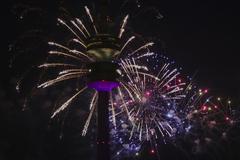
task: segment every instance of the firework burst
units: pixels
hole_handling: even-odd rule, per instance
[[[221,144],[228,139],[229,140],[235,136],[231,136],[231,131],[239,122],[239,118],[235,115],[239,112],[239,108],[235,106],[233,108],[231,100],[223,100],[219,97],[213,96],[210,94],[208,89],[200,89],[191,81],[187,86],[183,92],[187,96],[179,101],[178,106],[181,117],[180,118],[182,122],[183,126],[183,132],[177,136],[174,142],[175,146],[185,152],[187,156],[194,156],[197,154],[209,154],[209,156],[216,158],[220,158],[219,155],[224,152],[226,146]],[[186,148],[187,144],[192,147],[191,152]]]
[[[126,100],[125,105],[129,108],[131,117],[134,123],[127,123],[127,119],[120,114],[117,130],[112,127],[113,137],[115,159],[119,159],[119,155],[121,152],[122,157],[133,157],[141,154],[142,146],[148,141],[150,145],[150,154],[153,150],[159,157],[159,146],[168,143],[170,143],[184,153],[188,158],[197,154],[207,153],[214,157],[216,156],[225,149],[221,144],[234,138],[231,134],[231,130],[239,123],[239,119],[236,115],[238,114],[238,107],[233,107],[230,100],[225,101],[218,97],[211,96],[208,89],[199,89],[192,81],[186,85],[182,81],[179,77],[175,77],[173,81],[168,85],[182,88],[174,94],[162,94],[161,88],[154,88],[161,78],[161,74],[157,74],[157,79],[152,77],[145,78],[145,83],[138,83],[137,76],[132,81],[128,80],[131,87],[135,87],[138,92],[133,95],[137,98],[133,101],[127,92],[123,95]],[[117,108],[122,111],[120,98],[116,95],[114,104],[121,107]],[[193,146],[191,152],[185,147],[189,145]],[[212,153],[208,153],[210,149]]]
[[[76,80],[77,86],[74,91],[75,93],[61,103],[59,107],[53,111],[51,118],[57,117],[61,112],[65,110],[78,98],[86,92],[90,96],[89,107],[88,109],[89,113],[82,131],[82,135],[86,135],[92,118],[95,114],[97,107],[98,96],[98,91],[89,88],[104,90],[110,90],[116,87],[110,94],[109,111],[111,115],[109,119],[112,123],[111,133],[116,152],[116,158],[119,154],[138,155],[142,144],[148,140],[156,152],[158,149],[158,141],[172,140],[177,146],[181,146],[176,139],[183,139],[195,146],[193,150],[194,153],[201,152],[205,146],[211,145],[216,147],[219,141],[229,139],[228,133],[231,129],[238,121],[236,111],[229,100],[225,103],[219,98],[208,96],[208,89],[199,89],[191,83],[185,87],[185,83],[181,81],[181,76],[178,69],[172,68],[171,63],[162,63],[163,61],[158,54],[151,52],[149,48],[155,44],[152,42],[142,42],[137,35],[129,34],[126,27],[128,20],[132,16],[126,15],[118,26],[118,32],[106,33],[103,34],[98,19],[93,16],[89,8],[85,7],[86,12],[82,18],[74,18],[68,21],[58,18],[58,24],[64,27],[71,35],[66,43],[58,43],[53,41],[47,42],[51,49],[46,62],[38,66],[50,77],[54,74],[54,78],[48,78],[40,82],[37,88],[47,88],[62,83],[67,86],[72,80]],[[98,84],[88,80],[96,78],[91,76],[92,73],[98,73],[98,67],[107,64],[114,64],[114,76],[118,82],[112,81],[105,75],[106,81],[98,81]],[[113,23],[109,18],[107,23]],[[16,88],[18,91],[20,82]]]
[[[179,117],[178,101],[179,101],[185,97],[183,90],[185,89],[185,83],[180,78],[181,76],[178,68],[173,68],[172,64],[165,62],[166,60],[161,55],[153,54],[154,55],[146,60],[149,61],[155,61],[151,70],[149,69],[150,73],[156,72],[156,74],[149,74],[140,72],[132,67],[135,63],[134,60],[130,61],[123,61],[121,65],[128,64],[132,64],[127,67],[121,67],[128,73],[132,72],[125,77],[124,82],[120,82],[125,90],[123,91],[120,90],[115,93],[111,103],[115,106],[116,117],[119,117],[116,124],[119,124],[112,129],[112,134],[114,146],[120,146],[116,153],[117,156],[120,152],[124,155],[137,155],[141,148],[140,145],[149,140],[153,147],[156,147],[157,141],[164,141],[169,138],[174,138],[177,133],[181,131],[183,126],[181,117]],[[126,109],[128,112],[128,118],[123,114]],[[113,117],[111,121],[116,121]],[[156,64],[156,58],[158,61]]]
[[[62,82],[66,82],[73,79],[77,79],[87,85],[79,85],[82,87],[78,87],[76,92],[57,109],[53,113],[51,117],[52,118],[56,117],[59,113],[67,108],[75,99],[88,90],[88,88],[93,88],[97,90],[109,91],[116,87],[121,99],[123,99],[122,92],[127,92],[131,94],[139,94],[125,82],[123,77],[130,77],[131,74],[144,75],[144,77],[155,77],[152,75],[144,72],[148,69],[144,66],[139,65],[135,62],[145,57],[148,57],[154,55],[149,52],[149,47],[153,45],[153,42],[148,42],[137,48],[130,47],[132,42],[137,38],[133,35],[132,35],[127,38],[122,39],[126,29],[125,29],[129,16],[127,14],[120,25],[119,32],[114,34],[106,33],[100,33],[97,24],[88,7],[85,7],[86,14],[90,22],[85,24],[83,20],[76,18],[66,22],[60,18],[58,18],[58,22],[68,30],[73,36],[66,45],[53,42],[48,42],[52,49],[49,52],[49,56],[48,61],[38,66],[40,68],[44,68],[46,71],[50,69],[55,70],[58,74],[53,78],[38,85],[38,88],[44,88],[52,86]],[[86,135],[91,119],[96,109],[96,104],[98,97],[98,92],[94,91],[93,95],[90,102],[89,109],[90,112],[83,129],[82,135]],[[128,116],[130,120],[132,119],[130,113],[129,108],[125,107],[125,112]],[[111,105],[113,117],[115,118],[115,113],[113,105]],[[116,127],[116,120],[113,118],[113,123]],[[111,77],[117,78],[116,83]]]

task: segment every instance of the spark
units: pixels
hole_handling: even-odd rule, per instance
[[[79,91],[70,98],[61,106],[52,114],[51,118],[53,118],[60,112],[66,109],[71,102],[80,94],[85,90],[86,90],[87,87],[85,87]]]
[[[70,57],[76,60],[81,60],[81,58],[74,55],[71,55],[67,53],[58,51],[49,51],[49,54],[54,55],[60,55]]]
[[[77,39],[74,38],[73,41],[79,44],[85,48],[87,48],[86,45]]]
[[[153,46],[155,44],[152,42],[150,42],[140,47],[128,55],[128,57],[129,57],[140,51],[140,50],[148,48],[149,46]]]
[[[120,32],[118,38],[121,38],[123,33],[124,33],[126,24],[129,17],[129,15],[126,15],[123,21],[122,25],[120,29]]]
[[[178,75],[177,69],[170,70],[169,68],[168,70],[169,64],[164,64],[160,70],[161,74],[159,72],[156,77],[154,74],[147,73],[140,71],[140,67],[135,67],[136,63],[135,59],[121,61],[122,68],[126,74],[125,75],[129,82],[128,83],[122,82],[121,85],[125,90],[125,92],[119,92],[120,96],[122,100],[115,102],[126,108],[127,108],[129,113],[128,117],[132,118],[131,120],[133,124],[130,132],[129,139],[135,138],[137,135],[139,141],[153,141],[154,138],[158,137],[156,132],[151,132],[158,129],[161,134],[162,138],[171,137],[176,133],[172,126],[173,124],[175,129],[181,122],[180,118],[175,116],[177,115],[165,116],[172,111],[173,103],[171,100],[180,100],[186,96],[180,92],[185,88],[185,83],[175,83]],[[169,84],[171,89],[163,92],[162,91],[167,84]]]
[[[83,56],[87,58],[91,61],[94,61],[94,59],[90,57],[86,54],[84,54],[84,53],[77,50],[72,50],[69,52],[75,53],[75,54]]]
[[[88,35],[90,37],[91,36],[89,32],[85,26],[79,18],[76,18],[77,22],[85,31]]]
[[[84,43],[84,42],[73,29],[62,20],[59,18],[58,17],[58,21],[69,29],[78,39],[79,40]]]
[[[74,78],[78,78],[81,77],[83,72],[73,72],[75,73],[70,73],[59,76],[57,78],[50,80],[47,81],[37,86],[37,88],[44,88],[54,85],[56,83],[70,79]]]
[[[135,36],[133,36],[129,38],[123,46],[120,51],[121,54],[122,52],[130,42],[134,39],[135,39]]]
[[[72,20],[71,22],[81,33],[85,38],[88,38],[83,31],[76,23],[76,22]]]
[[[38,68],[43,68],[47,67],[45,68],[52,67],[62,66],[67,67],[65,66],[73,67],[77,67],[77,66],[72,64],[58,63],[44,63],[46,64],[39,65]]]
[[[94,23],[94,21],[89,9],[87,8],[89,7],[85,6],[86,13],[87,13],[92,23],[96,34],[98,33],[98,32]]]
[[[96,108],[96,105],[98,97],[98,93],[96,91],[95,93],[90,104],[90,112],[88,117],[86,121],[82,132],[82,136],[85,136],[87,133],[91,119],[92,119],[92,116]]]
[[[135,58],[135,59],[139,59],[144,57],[153,56],[154,54],[154,52],[148,52],[148,53],[141,55]]]

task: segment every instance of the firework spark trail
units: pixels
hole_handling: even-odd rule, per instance
[[[49,54],[52,55],[60,55],[70,57],[76,60],[81,60],[81,58],[73,55],[71,55],[67,53],[56,51],[49,51]]]
[[[70,50],[70,52],[75,53],[75,54],[83,56],[87,58],[91,61],[94,61],[94,59],[90,57],[86,54],[84,54],[84,53],[77,50]]]
[[[76,18],[77,22],[85,31],[88,35],[90,38],[91,35],[85,26],[79,18]]]
[[[154,79],[158,81],[159,81],[161,80],[157,77],[151,74],[146,73],[142,72],[139,72],[137,73],[145,76],[147,76]]]
[[[79,76],[84,74],[89,72],[81,71],[77,71],[69,72],[64,74],[61,72],[64,72],[66,70],[59,72],[59,77],[55,78],[58,79],[59,79],[74,75],[79,75]]]
[[[92,61],[94,60],[87,55],[77,50],[73,50],[68,48],[65,46],[61,45],[57,43],[52,42],[48,42],[49,45],[56,46],[63,49],[67,50],[68,52],[73,53],[77,55],[86,57],[91,61]],[[59,54],[63,54],[62,53],[66,54],[68,53],[62,52],[60,53],[59,51]],[[79,40],[78,42],[80,42]],[[51,51],[53,52],[55,51]],[[54,53],[50,53],[52,54]]]
[[[146,66],[142,66],[134,64],[133,66],[132,64],[130,65],[125,66],[128,68],[135,68],[140,70],[141,69],[146,70],[144,71],[148,71],[148,68]]]
[[[79,78],[79,77],[83,76],[82,73],[83,72],[73,72],[75,73],[70,73],[59,76],[57,78],[50,80],[47,81],[37,86],[37,88],[44,88],[54,85],[56,83],[67,80],[75,78]]]
[[[86,50],[87,47],[84,43],[75,38],[73,39],[72,40],[72,41],[77,43],[84,47]]]
[[[53,118],[60,112],[66,109],[71,102],[80,94],[85,90],[88,88],[86,87],[85,87],[79,91],[70,98],[61,106],[55,111],[51,117],[52,118]]]
[[[116,121],[116,117],[115,108],[113,102],[113,96],[111,91],[110,94],[110,102],[112,114],[111,118],[112,116],[112,119],[114,128],[116,129],[117,126]]]
[[[135,65],[133,61],[132,59],[132,61],[129,59],[127,59],[126,62],[127,66],[130,70],[130,73],[136,73],[137,76],[137,72],[135,72],[136,70],[131,66],[134,66]]]
[[[46,88],[55,84],[59,82],[71,79],[78,78],[79,78],[79,75],[73,75],[71,76],[64,77],[57,79],[55,79],[47,81],[42,84],[38,85],[37,88]]]
[[[200,101],[203,95],[199,94],[197,94],[193,95],[198,97],[194,98],[193,96],[194,101],[193,102],[194,105]]]
[[[72,20],[71,22],[81,33],[84,37],[85,38],[87,39],[88,38],[83,31],[76,23],[76,22]]]
[[[89,70],[85,69],[67,69],[65,70],[64,70],[60,72],[59,71],[59,75],[70,73],[76,73],[76,72],[81,74],[82,73],[89,73]]]
[[[122,67],[125,71],[127,76],[130,81],[129,84],[125,84],[130,88],[131,88],[131,89],[135,95],[137,95],[138,98],[139,96],[140,89],[139,91],[138,87],[132,87],[137,84],[134,83],[135,80],[133,79],[137,77],[132,76],[134,77],[130,76],[133,75],[138,75],[138,74],[134,68],[133,69],[134,64],[129,60],[125,60],[123,63],[122,61],[123,67]]]
[[[65,50],[70,51],[70,49],[65,46],[58,43],[52,42],[48,42],[48,44],[52,46],[56,46],[60,48],[65,49]]]
[[[135,39],[135,36],[133,36],[129,38],[123,46],[120,51],[121,54],[123,51],[126,47],[126,45],[127,47],[129,43],[134,39]]]
[[[139,56],[135,58],[136,60],[142,58],[150,56],[152,56],[156,53],[152,52],[147,52],[147,53]]]
[[[131,75],[138,72],[138,70],[141,70],[148,71],[148,68],[146,66],[142,65],[137,65],[134,58],[130,59],[132,60],[127,59],[123,60],[121,58],[120,62],[121,61],[120,65],[121,67],[124,71],[128,77],[130,80],[131,78],[131,82],[134,80],[129,76]]]
[[[162,130],[163,130],[162,127],[161,123],[157,121],[155,119],[153,120],[155,124],[160,132],[162,137],[163,137],[164,139],[165,135]]]
[[[94,105],[96,102],[95,102],[98,96],[98,92],[96,91],[95,91],[89,106],[90,111]]]
[[[140,80],[139,73],[137,68],[136,67],[134,71],[136,73],[137,77],[136,77],[139,82]],[[132,58],[133,65],[132,66],[136,66],[136,63],[134,59]],[[134,69],[133,67],[132,68]]]
[[[44,63],[46,64],[39,65],[38,68],[42,68],[55,67],[61,66],[66,67],[78,67],[76,65],[63,63]]]
[[[136,53],[143,49],[145,49],[149,47],[149,46],[153,46],[155,44],[152,42],[150,42],[140,47],[134,51],[129,54],[128,57],[132,56]]]
[[[120,29],[120,34],[119,32],[118,38],[121,38],[123,33],[124,33],[126,24],[127,24],[127,21],[129,17],[129,15],[126,15],[123,21],[122,25]]]
[[[58,21],[69,29],[78,39],[79,40],[84,43],[84,42],[73,29],[62,20],[59,18],[58,17]]]
[[[130,133],[129,139],[130,141],[133,137],[134,131],[136,126],[133,126]]]
[[[168,92],[161,92],[166,94],[164,95],[167,95],[177,92],[184,90],[184,89],[180,87],[185,85],[184,84],[183,82],[180,86],[180,84],[176,85],[172,85],[174,86],[168,88]]]
[[[147,123],[145,125],[146,135],[147,141],[151,140],[149,138],[149,129]]]
[[[128,60],[126,60],[127,65],[130,70],[130,73],[133,74],[134,73],[136,77],[133,77],[131,82],[136,81],[140,81],[138,70],[138,69],[132,66],[136,66],[137,65],[133,62],[135,62],[133,58],[132,61]],[[137,85],[134,83],[132,83],[132,85]],[[135,89],[138,89],[138,87],[135,87]],[[140,92],[140,90],[137,91]]]
[[[120,81],[121,86],[125,87],[123,88],[125,89],[132,100],[135,100],[133,95],[130,90],[129,90],[127,86],[129,85],[123,83],[125,82],[121,81]]]
[[[131,103],[131,101],[127,102],[126,103],[119,106],[117,107],[121,109],[125,106],[123,105],[129,105],[127,104]],[[115,113],[115,117],[116,117],[121,114],[125,112],[124,110],[119,111],[121,112]],[[111,115],[110,117],[111,119],[113,115]],[[130,110],[129,114],[131,112]],[[111,112],[111,107],[110,110]]]
[[[169,64],[170,63],[165,63],[161,68],[156,77],[159,77],[162,72],[163,72],[168,68]],[[160,79],[161,81],[164,76],[165,78],[165,73],[166,75],[168,71],[169,73],[169,70],[167,70]],[[157,84],[155,81],[155,88]]]
[[[177,78],[175,77],[181,73],[176,73],[177,71],[177,69],[175,69],[173,70],[168,74],[167,74],[169,70],[166,72],[166,77],[165,75],[163,76],[162,77],[161,81],[158,85],[159,88],[161,86],[164,87],[170,82],[174,79]],[[175,72],[176,74],[172,76],[172,74],[174,74]],[[171,76],[171,78],[169,79],[168,78]],[[169,80],[167,82],[164,81]]]
[[[123,97],[122,91],[121,91],[120,87],[116,88],[118,89],[118,92],[120,96],[121,100],[123,103],[124,110],[126,111],[128,118],[132,124],[133,126],[134,124],[132,118],[126,105],[126,103]]]
[[[84,127],[82,131],[82,136],[85,136],[87,133],[91,119],[92,119],[92,116],[95,110],[97,105],[96,105],[98,97],[98,94],[95,90],[95,93],[91,101],[90,106],[90,112],[88,117],[85,123]]]
[[[182,89],[184,88],[175,87],[177,88],[175,88],[172,90],[166,93],[163,94],[168,95],[184,90]]]
[[[86,12],[90,19],[92,23],[96,34],[98,34],[98,32],[95,25],[94,21],[90,12],[90,11],[86,5],[85,8]]]
[[[139,140],[142,141],[142,135],[143,127],[142,129],[143,124],[143,120],[141,120],[140,125],[140,131],[138,132],[140,132],[139,136]]]
[[[133,82],[132,77],[131,79],[130,74],[127,68],[128,65],[125,63],[126,62],[121,59],[121,61],[120,65],[122,69],[123,69],[126,74],[125,75],[129,78],[130,82]]]
[[[161,77],[162,81],[157,77],[153,75],[141,72],[137,70],[134,69],[136,68],[133,68],[135,62],[133,58],[133,66],[130,61],[131,60],[128,60],[124,62],[122,62],[123,65],[127,67],[122,67],[126,69],[128,67],[130,68],[131,69],[124,72],[127,72],[129,74],[135,74],[137,79],[138,79],[138,82],[141,82],[141,85],[144,90],[145,77],[147,77],[145,76],[153,78],[157,81],[161,81],[160,82],[158,87],[162,85],[163,87],[167,84],[174,80],[179,73],[176,73],[174,76],[173,74],[178,71],[175,68],[171,73],[168,69],[167,72]],[[134,92],[136,96],[137,94],[137,97],[141,97],[140,96],[142,92],[139,88],[135,83],[133,79],[129,76],[128,77],[130,81],[129,87],[130,85],[131,87],[130,87]],[[183,89],[179,87],[185,85],[185,83],[181,83],[178,85],[174,85],[170,87],[172,89],[167,91],[169,92],[165,92],[166,94],[167,95],[172,94],[178,92],[182,90]],[[172,99],[179,99],[185,96],[183,95],[177,95],[176,97],[172,97]],[[142,81],[140,81],[139,73],[140,74],[144,76],[144,80]],[[162,69],[165,70],[168,65],[167,63]],[[171,98],[167,98],[165,99],[169,99]],[[135,87],[132,87],[133,85]],[[163,83],[165,84],[162,84]]]

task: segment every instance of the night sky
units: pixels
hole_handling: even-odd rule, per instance
[[[58,141],[60,125],[54,121],[49,130],[49,113],[46,113],[49,109],[41,107],[40,102],[34,109],[30,109],[25,112],[21,112],[23,97],[28,94],[18,94],[15,89],[15,82],[21,73],[30,66],[31,58],[38,63],[36,59],[41,59],[44,55],[29,55],[27,59],[17,59],[12,68],[8,68],[13,56],[9,49],[14,42],[27,31],[35,28],[42,29],[41,33],[45,36],[54,37],[56,28],[54,20],[58,16],[58,12],[60,5],[64,7],[75,15],[79,13],[77,8],[82,8],[84,3],[79,0],[59,1],[23,0],[15,1],[11,0],[6,6],[2,11],[3,18],[1,24],[3,33],[2,36],[3,41],[1,55],[0,111],[0,160],[12,160],[17,158],[19,160],[37,160],[60,159],[69,160],[80,159],[89,155],[92,151],[83,147],[85,140],[76,136],[80,130],[78,124],[81,118],[68,118],[68,121],[65,133],[67,138],[62,141]],[[143,34],[147,37],[153,37],[160,41],[165,55],[175,60],[178,65],[182,67],[185,74],[191,75],[195,75],[195,79],[201,87],[208,88],[211,93],[229,98],[232,98],[233,103],[240,104],[240,70],[239,55],[240,51],[239,46],[239,20],[240,14],[237,2],[232,0],[221,2],[216,0],[206,1],[173,1],[148,0],[138,2],[143,6],[153,6],[158,9],[164,17],[156,22],[150,20],[143,16],[139,22],[137,18],[130,24],[136,32]],[[21,20],[18,15],[22,10],[20,6],[27,6],[30,8],[38,8],[40,12],[32,12],[34,15],[27,17],[27,20]],[[226,159],[237,159],[236,147],[232,147],[233,154]],[[42,42],[37,47],[39,53],[44,51]],[[167,149],[169,146],[164,149],[179,153],[173,149]],[[169,157],[163,157],[174,159],[178,156]],[[48,93],[54,97],[56,93]],[[34,16],[41,17],[35,20]],[[49,97],[46,101],[52,101]],[[236,142],[232,146],[240,144]],[[48,96],[39,95],[44,98]],[[51,104],[44,104],[47,106]],[[202,159],[208,158],[200,157]]]

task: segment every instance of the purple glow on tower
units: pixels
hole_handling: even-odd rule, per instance
[[[110,91],[114,88],[118,87],[119,86],[119,82],[109,81],[101,80],[103,81],[97,81],[88,83],[88,87],[91,88],[92,88],[98,91]]]

